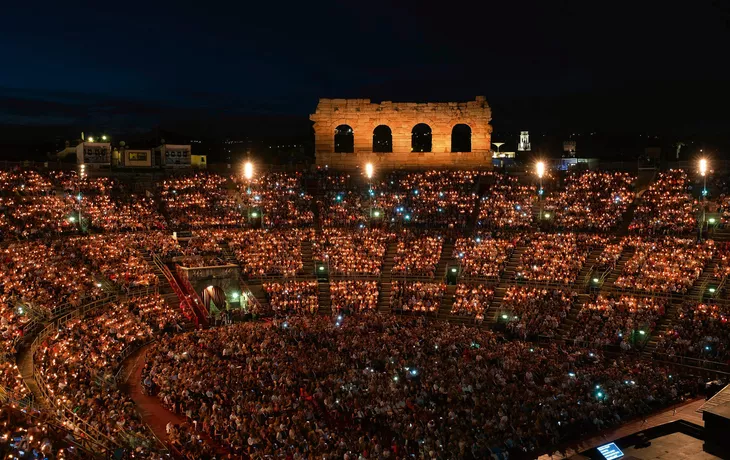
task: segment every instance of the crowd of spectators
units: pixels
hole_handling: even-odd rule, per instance
[[[392,311],[403,312],[407,312],[430,313],[438,311],[444,294],[446,290],[446,285],[442,283],[428,282],[407,282],[393,281],[391,285],[391,298],[390,303]]]
[[[519,241],[519,237],[512,240],[500,239],[495,239],[487,237],[475,237],[473,238],[460,238],[455,241],[452,257],[458,260],[460,267],[462,277],[468,278],[472,277],[477,278],[497,278],[501,275],[516,245]]]
[[[611,243],[607,243],[596,259],[595,266],[598,270],[602,271],[613,270],[615,267],[623,252],[625,244],[623,239],[619,241]]]
[[[131,351],[152,340],[155,328],[169,329],[179,317],[179,312],[169,307],[157,296],[146,298],[134,298],[97,309],[84,317],[70,320],[59,328],[56,334],[46,337],[35,351],[34,364],[42,380],[42,391],[46,391],[60,416],[73,420],[74,425],[95,437],[108,438],[118,445],[125,446],[136,450],[155,449],[157,444],[153,436],[138,414],[132,401],[115,383],[115,374],[123,359]]]
[[[156,285],[159,279],[145,257],[148,252],[187,266],[219,265],[235,257],[246,277],[295,276],[303,272],[302,244],[311,241],[313,258],[348,279],[329,283],[334,319],[317,317],[320,293],[317,281],[288,281],[262,284],[275,320],[183,334],[183,315],[158,295],[133,297],[64,324],[42,341],[34,356],[43,387],[52,398],[57,415],[74,419],[91,433],[147,453],[155,443],[131,402],[115,385],[115,374],[127,353],[161,334],[178,333],[156,345],[145,371],[145,386],[172,410],[187,417],[188,423],[167,428],[172,445],[191,459],[214,455],[200,434],[210,435],[237,455],[358,458],[419,456],[430,458],[481,457],[505,449],[526,452],[617,423],[677,398],[682,386],[648,363],[606,362],[596,353],[578,349],[539,348],[517,341],[505,342],[488,332],[441,323],[428,325],[427,318],[400,319],[374,314],[379,300],[379,277],[389,244],[394,248],[393,280],[389,302],[393,312],[437,313],[447,289],[444,283],[406,280],[406,276],[434,277],[444,242],[457,235],[452,255],[468,283],[457,284],[450,313],[482,321],[494,295],[494,287],[474,282],[500,277],[516,245],[527,244],[517,267],[517,281],[573,284],[591,251],[602,247],[595,266],[612,270],[626,247],[636,250],[615,283],[616,288],[687,294],[716,252],[720,263],[707,269],[721,280],[730,274],[727,246],[669,237],[649,241],[643,234],[616,241],[597,234],[564,233],[512,235],[504,230],[530,227],[537,194],[533,186],[522,186],[513,178],[492,173],[437,171],[392,174],[362,190],[349,190],[349,176],[319,174],[327,186],[318,206],[323,230],[314,232],[312,202],[303,174],[264,174],[250,181],[205,173],[165,180],[158,190],[162,206],[108,178],[91,179],[71,173],[0,172],[0,239],[55,236],[47,239],[4,243],[0,250],[0,386],[9,399],[20,400],[29,394],[13,361],[17,343],[30,319],[54,317],[62,306],[77,306],[113,291]],[[566,178],[566,188],[545,200],[559,227],[592,231],[614,230],[633,198],[631,175],[587,173]],[[616,344],[626,351],[648,339],[665,310],[664,300],[624,295],[596,295],[580,309],[571,333],[576,343],[598,347]],[[663,354],[729,361],[727,311],[723,306],[687,304],[656,349]],[[507,329],[519,339],[540,335],[555,336],[577,297],[568,290],[514,286],[507,289],[501,305],[507,317]],[[688,193],[685,172],[666,172],[641,199],[631,229],[646,235],[690,230],[696,203]],[[462,229],[470,222],[479,190],[488,190],[480,205],[478,226],[498,232],[465,238]],[[247,211],[260,210],[264,229],[248,229]],[[382,212],[383,228],[365,229],[369,212]],[[192,229],[192,237],[172,237],[170,229]],[[79,230],[92,229],[92,235],[61,235]],[[598,380],[602,396],[588,392]],[[439,226],[439,234],[418,229]],[[388,231],[410,224],[416,229]]]
[[[577,297],[577,293],[563,290],[542,288],[512,286],[507,289],[500,307],[508,316],[507,329],[518,337],[524,339],[530,336],[542,336],[553,337],[558,332],[558,328],[568,315]]]
[[[714,269],[714,278],[718,280],[723,280],[727,278],[730,274],[730,243],[718,243],[716,246],[718,258],[718,261]]]
[[[493,287],[482,284],[461,283],[456,286],[453,302],[451,309],[451,314],[462,316],[473,316],[477,322],[483,322],[485,313],[489,307],[494,295],[494,291]]]
[[[250,277],[259,277],[275,275],[292,276],[303,271],[303,263],[301,247],[303,241],[312,239],[312,231],[294,229],[286,230],[264,229],[266,230],[242,230],[230,231],[225,235],[229,245],[242,269],[242,273]]]
[[[377,281],[349,280],[343,281],[334,281],[330,282],[330,289],[332,310],[333,314],[349,313],[358,313],[375,310],[377,306],[379,293]]]
[[[322,198],[317,204],[319,209],[321,225],[324,227],[351,227],[365,225],[368,219],[367,209],[368,211],[367,196],[363,197],[359,191],[355,190],[335,190],[325,192]]]
[[[21,408],[14,404],[9,402],[0,405],[0,418],[3,422],[3,433],[0,437],[0,455],[7,459],[33,459],[58,460],[80,458],[90,455],[90,452],[78,450],[73,434],[47,414],[33,409]]]
[[[632,238],[627,240],[627,244],[635,247],[635,252],[625,265],[621,274],[616,280],[615,284],[618,288],[657,292],[687,293],[702,273],[707,262],[712,259],[715,249],[714,241],[709,240],[699,243],[692,239],[681,239],[673,237],[667,237],[663,239],[647,240],[639,238]]]
[[[290,174],[284,173],[269,173],[260,175],[250,180],[234,176],[243,208],[249,210],[256,210],[261,212],[263,225],[270,228],[295,227],[310,225],[314,222],[314,214],[312,210],[312,198],[304,189],[303,175],[299,173]]]
[[[142,375],[149,389],[169,409],[186,417],[197,429],[229,447],[236,457],[343,458],[502,458],[509,453],[536,456],[538,451],[566,440],[593,433],[680,400],[683,395],[696,389],[696,382],[684,380],[655,365],[621,358],[605,359],[599,352],[554,346],[541,347],[520,341],[500,342],[492,332],[444,323],[426,323],[423,318],[403,319],[360,314],[337,323],[323,317],[289,319],[286,327],[248,323],[184,334],[154,345]]]
[[[586,260],[589,253],[594,249],[605,245],[605,238],[596,235],[569,233],[558,233],[552,234],[538,233],[529,238],[529,244],[521,256],[520,263],[517,268],[517,279],[540,282],[553,282],[563,284],[569,284],[575,282],[577,276]]]
[[[424,227],[438,227],[442,229],[463,228],[473,213],[476,197],[476,185],[482,173],[474,171],[439,171],[434,170],[418,173],[393,172],[383,180],[368,189],[370,208],[383,213],[382,218],[391,224]]]
[[[633,219],[629,229],[643,235],[650,234],[661,234],[674,233],[678,234],[690,232],[697,228],[697,216],[698,203],[688,192],[689,182],[687,173],[682,170],[672,170],[660,173],[657,179],[641,197],[639,204],[636,208]]]
[[[730,310],[726,305],[686,303],[678,308],[677,315],[666,332],[660,336],[657,345],[656,352],[667,355],[671,357],[680,356],[717,361],[728,363],[730,359]]]
[[[332,273],[348,275],[373,275],[378,276],[381,272],[388,242],[393,239],[394,235],[386,231],[378,229],[370,229],[348,230],[329,228],[321,231],[313,242],[313,254],[314,260],[327,262]]]
[[[237,202],[235,195],[227,186],[228,178],[219,175],[199,172],[193,175],[167,179],[160,184],[160,196],[167,213],[168,222],[173,229],[189,229],[193,228],[244,225],[247,219],[245,214]]]
[[[518,178],[511,176],[495,176],[495,182],[481,199],[478,220],[479,225],[487,229],[503,229],[507,228],[518,229],[524,229],[530,227],[533,222],[533,208],[536,204],[537,194],[537,188],[533,185],[520,185]]]
[[[84,264],[84,260],[71,239],[57,239],[49,241],[35,241],[11,243],[0,250],[0,301],[1,311],[0,330],[4,339],[9,339],[2,342],[2,347],[12,347],[11,337],[19,336],[21,326],[28,321],[31,312],[42,317],[50,317],[59,306],[66,304],[79,306],[84,298],[91,299],[100,297],[102,292],[90,269]],[[11,351],[12,348],[6,348],[1,351]]]
[[[397,239],[396,252],[394,258],[394,264],[392,270],[394,276],[398,275],[419,276],[433,277],[440,259],[443,241],[441,236],[424,235],[420,235],[405,231],[398,233]]]
[[[635,177],[623,172],[606,172],[589,171],[569,174],[565,179],[564,190],[549,197],[545,200],[544,211],[554,213],[554,222],[557,227],[565,229],[595,231],[608,231],[614,228],[621,220],[623,215],[634,198],[632,187]]]
[[[82,257],[88,265],[101,274],[108,280],[125,289],[146,286],[153,286],[158,283],[158,279],[152,268],[139,251],[133,239],[129,239],[112,234],[96,235],[74,237],[68,241],[77,246]]]
[[[578,343],[594,346],[618,345],[622,349],[627,350],[644,343],[650,336],[660,318],[665,314],[665,301],[661,299],[648,297],[636,297],[624,295],[605,295],[599,294],[584,304],[578,314],[571,334],[573,339]]]
[[[281,283],[277,282],[271,283],[264,283],[263,288],[274,314],[278,316],[283,316],[291,314],[316,314],[319,308],[318,293],[318,286],[316,281],[288,281]]]

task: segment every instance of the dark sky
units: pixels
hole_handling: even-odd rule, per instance
[[[333,2],[193,2],[194,8],[180,2],[98,2],[72,7],[69,2],[8,2],[0,13],[0,125],[83,128],[116,132],[142,131],[161,126],[171,129],[195,129],[215,135],[238,135],[271,128],[269,120],[280,117],[295,129],[307,129],[306,116],[315,108],[318,97],[362,97],[374,100],[427,101],[469,100],[484,94],[492,106],[495,130],[597,130],[721,137],[728,132],[730,95],[730,5],[727,1],[646,2],[544,1],[531,3],[503,0],[494,3],[345,1]]]

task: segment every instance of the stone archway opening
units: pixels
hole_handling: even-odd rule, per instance
[[[218,313],[227,310],[227,300],[225,292],[219,285],[208,285],[203,291],[202,299],[205,307],[208,312],[209,316],[214,316]]]
[[[385,125],[379,125],[374,129],[373,134],[373,152],[380,153],[392,153],[393,150],[392,145],[392,132],[389,126]]]
[[[424,123],[419,123],[412,128],[412,139],[411,152],[432,152],[432,131],[430,126]]]
[[[335,153],[354,153],[354,133],[351,126],[343,124],[336,127],[334,134]]]
[[[452,128],[451,139],[451,152],[471,152],[471,141],[472,131],[470,126],[466,124],[457,124]]]

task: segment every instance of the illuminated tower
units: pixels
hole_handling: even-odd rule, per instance
[[[529,138],[529,132],[527,131],[521,131],[520,136],[520,138],[518,146],[518,151],[529,151],[531,150]]]

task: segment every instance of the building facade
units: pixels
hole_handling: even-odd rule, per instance
[[[316,165],[323,167],[347,170],[357,169],[370,162],[380,169],[392,169],[409,168],[415,169],[438,168],[469,169],[491,167],[491,110],[484,96],[478,96],[474,101],[437,103],[405,103],[386,101],[378,104],[366,99],[321,99],[314,114],[309,117],[314,123]]]
[[[81,142],[76,147],[77,164],[85,164],[93,167],[110,166],[111,162],[111,144],[107,142]]]

